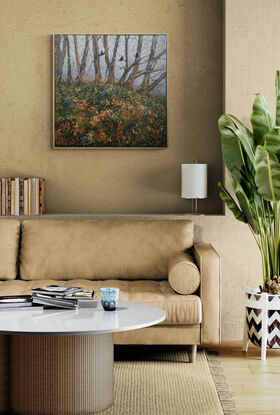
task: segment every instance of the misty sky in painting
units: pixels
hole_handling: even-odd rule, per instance
[[[117,81],[122,74],[125,68],[125,61],[120,59],[125,58],[125,42],[124,35],[121,34],[117,52],[117,57],[115,65],[115,77]],[[144,70],[146,64],[149,56],[153,35],[143,35],[143,44],[141,52],[141,63],[140,61],[139,71]],[[90,41],[88,55],[85,70],[85,79],[95,79],[95,74],[93,60],[93,54],[92,41]],[[128,60],[128,64],[130,64],[135,60],[135,56],[137,49],[138,35],[129,35]],[[154,74],[151,78],[150,82],[158,77],[161,73],[166,72],[166,53],[160,57],[155,66],[154,70],[155,70]],[[70,57],[73,77],[78,75],[74,46],[73,35],[68,35],[70,48]],[[157,35],[156,55],[158,54],[167,48],[167,35]],[[85,44],[86,35],[77,35],[77,41],[80,59],[82,59],[82,54]],[[153,94],[160,93],[166,96],[166,76],[152,92]],[[102,54],[99,58],[102,77],[106,79],[106,74],[107,66],[105,60],[105,56]],[[113,51],[116,35],[108,35],[109,54],[109,58],[112,58]],[[67,73],[68,58],[66,55],[64,62],[62,75],[64,79],[66,79]],[[99,54],[104,51],[102,36],[99,36],[98,43]],[[139,86],[143,80],[143,76],[137,78],[134,82],[135,87]],[[60,48],[63,49],[63,39],[61,39]]]

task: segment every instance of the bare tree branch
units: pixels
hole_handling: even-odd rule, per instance
[[[58,81],[59,73],[59,67],[61,56],[61,52],[60,47],[62,35],[55,35],[54,38],[54,46],[55,54],[54,52],[55,64],[55,79],[56,83]]]
[[[160,68],[156,70],[152,69],[148,70],[143,70],[142,72],[138,72],[138,73],[135,77],[135,79],[144,75],[149,75],[149,76],[154,73],[161,72],[163,68]],[[142,86],[139,86],[138,90],[142,89]]]
[[[163,74],[149,85],[147,89],[147,93],[150,93],[155,87],[159,85],[159,83],[163,81],[166,77],[166,72],[163,73]]]
[[[110,67],[109,50],[107,35],[104,35],[103,37],[104,53],[106,55],[104,55],[107,68],[106,72],[107,78],[109,73]]]
[[[140,57],[138,63],[138,60],[134,60],[134,62],[129,65],[124,71],[118,83],[119,83],[119,85],[123,86],[125,82],[125,80],[127,76],[134,66],[139,63],[141,65],[147,63],[145,62],[140,62],[144,59],[147,58],[147,54],[146,56]]]
[[[167,53],[167,49],[164,49],[163,51],[159,53],[156,57],[153,58],[153,62],[157,62],[158,59]]]
[[[138,36],[137,51],[135,55],[135,59],[133,68],[132,72],[125,83],[125,85],[127,88],[131,88],[132,86],[139,69],[140,64],[141,54],[143,42],[143,35],[140,35]]]
[[[81,73],[81,77],[83,78],[85,73],[86,63],[88,55],[89,49],[89,37],[90,36],[86,35],[86,39],[85,44],[83,55],[80,69]]]
[[[152,71],[153,62],[155,54],[157,42],[157,38],[156,35],[153,35],[152,40],[150,51],[150,53],[146,69],[146,73],[143,80],[142,84],[140,88],[142,90],[146,90],[149,84],[150,76],[150,75]]]
[[[99,54],[98,41],[98,37],[95,35],[92,36],[93,46],[93,58],[95,73],[95,80],[97,83],[101,83],[102,82],[102,78],[100,68]]]
[[[72,81],[72,70],[71,66],[70,49],[69,38],[66,34],[65,38],[67,51],[67,83],[71,83]]]
[[[128,66],[128,54],[129,40],[129,36],[127,35],[125,35],[125,67],[127,70]]]
[[[62,78],[62,73],[64,61],[66,54],[66,45],[65,36],[59,35],[55,38],[55,44],[56,64],[56,82],[59,83],[61,82]],[[63,38],[63,43],[62,52],[61,49],[61,42]]]
[[[104,52],[105,56],[105,60],[107,68],[106,70],[107,78],[107,82],[110,83],[114,83],[115,79],[115,71],[114,73],[115,67],[116,57],[119,44],[120,36],[121,35],[117,35],[115,41],[113,52],[111,60],[110,61],[109,54],[108,36],[104,34],[103,38]]]
[[[75,50],[75,54],[77,66],[78,75],[76,79],[78,82],[82,82],[84,77],[86,64],[89,48],[89,37],[87,34],[86,37],[85,46],[83,52],[81,64],[80,62],[78,46],[77,41],[77,35],[73,35],[74,46]]]
[[[77,35],[73,35],[74,46],[75,50],[75,55],[77,67],[78,74],[77,79],[80,79],[81,75],[80,61],[78,49],[77,40]]]
[[[117,35],[116,38],[115,42],[114,47],[112,58],[110,64],[110,69],[108,78],[108,82],[110,83],[114,83],[115,79],[114,72],[115,65],[117,52],[119,44],[120,36],[121,35]]]

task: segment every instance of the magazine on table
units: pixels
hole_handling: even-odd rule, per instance
[[[93,298],[94,294],[94,290],[86,290],[80,287],[59,286],[53,285],[32,289],[32,300],[34,304],[41,304],[47,307],[52,307],[70,309],[75,310],[79,309],[79,305],[83,304],[82,307],[94,307],[98,304]]]
[[[10,309],[8,310],[17,309],[32,309],[33,304],[32,300],[32,296],[28,295],[14,295],[12,296],[0,296],[0,310],[5,311],[3,310]],[[43,308],[42,306],[40,307],[36,305],[35,307],[36,309]]]
[[[39,304],[44,306],[47,307],[61,308],[66,309],[77,310],[79,309],[79,305],[78,300],[69,300],[54,298],[49,298],[45,296],[44,297],[35,295],[33,295],[33,304]]]
[[[71,298],[88,299],[92,299],[94,295],[94,291],[92,290],[84,290],[86,289],[79,287],[59,286],[53,285],[49,285],[51,286],[46,286],[39,288],[32,289],[32,294],[43,295],[60,298],[66,298],[73,299]]]

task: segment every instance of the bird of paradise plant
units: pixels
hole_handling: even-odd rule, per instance
[[[247,128],[239,119],[230,114],[223,114],[219,119],[218,124],[221,136],[223,159],[228,172],[235,198],[226,190],[222,183],[218,184],[220,191],[220,196],[234,215],[236,219],[247,224],[252,232],[261,253],[263,277],[263,291],[273,294],[280,294],[280,263],[279,259],[280,251],[280,135],[279,131],[280,125],[280,71],[276,71],[276,116],[275,123],[263,95],[259,93],[256,95],[250,120],[251,121],[252,131]]]

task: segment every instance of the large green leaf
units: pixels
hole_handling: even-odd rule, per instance
[[[251,205],[253,205],[256,210],[258,216],[264,219],[266,226],[269,227],[274,217],[273,209],[272,208],[269,202],[263,199],[262,197],[258,192],[258,191],[254,178],[251,181],[251,177],[243,177],[242,182],[242,186],[245,191],[246,194]]]
[[[253,129],[253,137],[256,145],[264,145],[264,137],[273,127],[273,120],[270,111],[263,95],[258,93],[254,101],[252,114],[251,115],[251,122]]]
[[[255,167],[256,171],[255,180],[259,192],[265,200],[272,201],[280,201],[280,165],[277,158],[275,154],[271,153],[265,148],[262,146],[258,146],[256,150],[255,159]]]
[[[276,72],[275,84],[276,88],[276,126],[280,127],[280,72],[278,69]]]
[[[221,198],[234,215],[236,219],[242,222],[247,223],[247,221],[245,217],[232,197],[229,193],[224,187],[220,181],[218,184],[219,190],[220,188],[220,193],[219,193]]]
[[[265,140],[264,145],[265,149],[267,149],[270,153],[274,153],[277,154],[278,157],[280,157],[280,139],[279,130],[275,128],[274,128],[268,132],[265,136]]]
[[[229,172],[229,175],[231,182],[233,190],[236,196],[241,210],[247,221],[251,226],[251,227],[255,233],[259,233],[259,228],[258,223],[256,219],[256,212],[254,204],[251,203],[245,191],[242,186],[236,178]]]
[[[238,127],[246,138],[253,152],[255,151],[256,145],[254,141],[252,132],[236,117],[231,114],[228,114],[229,117],[236,123]]]
[[[241,179],[242,172],[246,167],[246,160],[243,153],[245,150],[243,145],[240,140],[240,135],[242,135],[238,130],[233,122],[230,117],[226,113],[219,118],[218,125],[221,134],[222,142],[222,148],[223,158],[226,166],[229,171],[239,180]],[[252,158],[252,151],[250,156]],[[248,150],[250,153],[250,148]],[[246,141],[244,137],[244,141]]]

